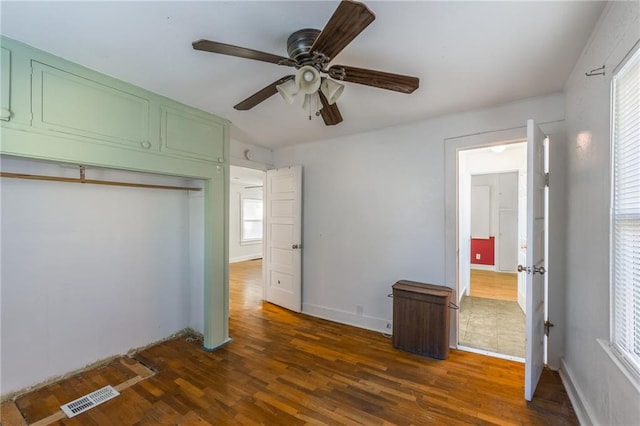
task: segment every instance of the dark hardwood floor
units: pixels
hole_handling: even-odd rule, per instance
[[[350,425],[505,424],[578,424],[558,374],[545,370],[533,402],[527,403],[523,397],[524,364],[453,350],[446,361],[433,360],[393,349],[390,340],[381,334],[293,313],[261,301],[262,292],[259,260],[232,265],[230,325],[233,342],[215,352],[206,352],[200,348],[200,342],[182,337],[153,346],[134,355],[134,360],[154,370],[156,374],[122,389],[121,395],[72,419],[62,418],[52,422],[59,425],[209,425],[239,424],[255,425],[342,424]],[[62,381],[18,398],[16,404],[29,424],[52,415],[59,405],[108,384],[116,385],[135,376],[126,365],[133,360],[124,359]]]

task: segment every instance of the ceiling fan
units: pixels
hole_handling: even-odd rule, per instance
[[[249,110],[273,95],[279,92],[287,102],[292,103],[296,94],[301,93],[305,95],[304,108],[309,110],[309,118],[312,114],[321,115],[326,125],[335,125],[344,121],[335,102],[342,92],[344,86],[335,80],[360,84],[409,94],[419,87],[419,79],[415,77],[341,65],[326,66],[375,19],[375,15],[362,3],[350,0],[342,0],[322,31],[314,29],[302,29],[291,34],[287,41],[287,50],[289,58],[255,50],[208,40],[199,40],[192,43],[193,49],[262,61],[296,68],[296,75],[287,75],[267,86],[234,106],[235,110]]]

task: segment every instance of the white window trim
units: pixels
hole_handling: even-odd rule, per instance
[[[598,341],[607,354],[613,359],[615,364],[633,385],[636,389],[640,390],[640,368],[628,359],[628,358],[615,344],[615,288],[614,265],[615,261],[614,218],[614,205],[615,155],[615,136],[616,130],[615,115],[616,87],[615,82],[619,72],[635,54],[640,54],[640,45],[636,45],[624,58],[614,70],[610,90],[610,155],[610,191],[611,189],[610,198],[610,258],[609,260],[610,268],[610,337],[609,342],[605,342],[598,339]]]
[[[257,200],[263,202],[263,198],[259,197],[255,195],[246,195],[241,192],[240,195],[240,219],[239,223],[240,241],[240,245],[255,245],[263,243],[263,237],[254,239],[243,239],[243,233],[244,216],[243,201],[246,200]],[[264,216],[260,221],[264,224]],[[251,220],[255,222],[260,222],[257,220]]]

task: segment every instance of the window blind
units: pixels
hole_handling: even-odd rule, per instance
[[[613,78],[612,131],[613,148],[611,226],[612,333],[611,344],[619,357],[640,376],[640,50],[637,50]]]

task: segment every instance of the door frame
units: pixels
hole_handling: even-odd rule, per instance
[[[456,150],[456,175],[457,179],[455,191],[456,193],[456,247],[458,255],[456,259],[456,266],[457,270],[456,281],[456,292],[458,295],[458,302],[460,302],[463,282],[461,277],[464,273],[468,276],[464,278],[469,280],[466,289],[469,290],[471,284],[465,266],[460,260],[460,258],[467,255],[467,249],[459,247],[466,235],[461,235],[462,224],[460,220],[461,213],[470,207],[460,203],[460,196],[462,188],[467,185],[472,186],[471,181],[466,179],[460,180],[463,175],[460,172],[460,168],[461,158],[460,153],[473,151],[499,145],[525,144],[525,149],[527,140],[518,138],[514,140],[494,140],[489,143],[482,143],[478,145],[462,147]],[[463,346],[464,350],[481,354],[510,360],[524,363],[525,358],[466,346]],[[499,175],[503,173],[515,173],[518,178],[520,170],[515,166],[510,165],[503,170],[492,169],[485,172],[470,174],[464,174],[470,178],[474,176],[493,175]],[[495,241],[494,271],[498,272],[498,260],[499,238],[496,234]],[[521,206],[517,206],[517,217],[519,212]],[[515,232],[519,233],[520,230],[518,226]],[[459,321],[458,324],[458,330],[456,330],[459,334]],[[472,269],[470,263],[468,270]]]
[[[549,283],[547,305],[550,320],[555,324],[547,341],[547,363],[550,369],[558,369],[563,351],[565,334],[562,312],[564,308],[564,255],[562,250],[565,232],[562,225],[564,210],[563,201],[566,195],[566,188],[562,185],[565,174],[563,165],[567,157],[565,124],[563,120],[537,123],[551,139],[549,147],[549,167],[551,175],[551,186],[549,190],[548,219],[550,232],[548,241],[549,259],[549,271],[545,276]],[[458,219],[457,202],[458,170],[457,155],[458,151],[468,148],[497,145],[496,141],[526,140],[526,116],[521,127],[497,130],[463,136],[453,136],[444,139],[445,169],[445,181],[444,190],[445,201],[444,212],[445,234],[445,269],[444,274],[447,285],[455,290],[458,286]],[[452,309],[450,337],[451,347],[458,348],[458,312]]]
[[[501,215],[505,210],[498,209],[498,216],[497,220],[498,224],[498,231],[499,235],[496,236],[496,253],[495,257],[496,261],[496,272],[509,273],[516,273],[516,266],[518,263],[519,245],[517,240],[519,236],[520,230],[519,220],[522,216],[520,211],[521,207],[519,203],[520,199],[520,181],[519,170],[513,170],[511,171],[506,171],[496,172],[497,175],[506,174],[516,174],[517,183],[515,204],[516,204],[515,212],[516,216],[516,223],[515,227],[516,235],[516,247],[514,251],[516,259],[513,265],[513,269],[509,270],[502,267],[501,256],[505,241],[503,241],[501,236],[503,229],[501,219]],[[499,189],[502,186],[498,185]]]
[[[230,163],[227,189],[230,195],[231,185],[231,167],[236,167],[254,170],[263,172],[263,204],[265,199],[264,186],[266,182],[266,172],[269,168],[267,165],[233,158],[232,156]],[[264,259],[266,244],[265,246],[266,235],[266,231],[264,227],[266,217],[263,208],[263,222],[262,251],[262,256],[261,277],[263,278],[262,295],[262,299],[264,300],[264,282],[265,268]],[[229,283],[227,280],[226,284],[227,306],[230,306],[230,300]],[[227,241],[226,246],[227,254],[229,251],[230,245],[230,241]],[[230,229],[230,220],[227,220],[227,225]],[[230,235],[231,230],[228,228],[228,235]],[[234,201],[229,200],[229,204]],[[229,263],[228,261],[227,268]],[[227,213],[228,215],[228,208]]]
[[[524,141],[526,137],[526,124],[523,120],[522,127],[478,134],[445,139],[445,207],[444,211],[445,229],[445,282],[455,290],[455,297],[461,297],[458,293],[459,283],[458,273],[459,269],[458,216],[458,151],[469,149],[486,147]],[[458,310],[452,310],[450,340],[452,347],[458,348]]]

